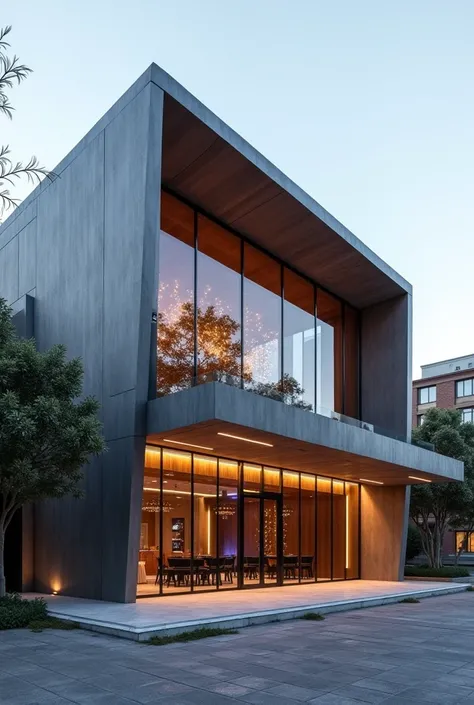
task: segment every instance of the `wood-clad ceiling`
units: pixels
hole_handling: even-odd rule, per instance
[[[237,149],[169,95],[165,93],[162,158],[162,183],[167,187],[290,264],[296,269],[359,308],[365,307],[406,293],[406,289],[378,264],[368,258],[352,243],[337,233],[326,223]],[[254,156],[257,163],[259,155],[255,151]],[[320,208],[322,218],[325,212]]]
[[[399,465],[331,448],[256,430],[216,419],[191,426],[148,435],[147,442],[152,444],[165,446],[186,452],[193,451],[201,454],[215,456],[315,474],[351,481],[359,481],[363,478],[389,485],[421,484],[409,478],[410,475],[419,476],[439,483],[440,477],[436,475],[419,471],[413,471]],[[223,433],[272,444],[271,447],[219,435]]]

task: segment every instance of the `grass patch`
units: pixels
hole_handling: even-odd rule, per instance
[[[304,614],[299,618],[301,619],[311,621],[321,621],[325,619],[325,618],[322,614],[315,612],[309,612]]]
[[[405,576],[410,577],[431,577],[448,578],[469,577],[470,573],[467,568],[458,566],[447,566],[440,568],[431,568],[427,566],[410,566],[406,565],[404,572]]]
[[[411,604],[415,604],[420,603],[420,600],[418,598],[412,597],[407,597],[400,600],[399,599],[399,603]]]
[[[238,630],[233,629],[215,628],[201,628],[196,630],[168,636],[156,636],[152,637],[144,643],[155,646],[160,646],[178,642],[186,642],[198,640],[210,637],[237,634]]]
[[[27,627],[32,621],[47,619],[47,606],[45,601],[41,598],[36,598],[32,600],[25,599],[16,593],[12,593],[0,598],[0,630],[23,628]]]
[[[28,624],[28,628],[33,632],[41,632],[45,629],[56,629],[68,631],[81,628],[79,624],[75,622],[47,616],[45,618],[33,620]]]

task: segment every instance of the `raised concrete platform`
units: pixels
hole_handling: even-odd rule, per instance
[[[298,618],[306,612],[311,611],[326,613],[377,606],[396,602],[407,597],[425,598],[465,591],[469,584],[420,582],[348,581],[342,582],[237,591],[228,591],[139,599],[135,604],[122,604],[51,595],[28,594],[27,597],[44,597],[47,601],[50,614],[63,619],[78,622],[83,628],[138,641],[144,641],[155,635],[168,635],[205,627],[238,628],[252,625]]]

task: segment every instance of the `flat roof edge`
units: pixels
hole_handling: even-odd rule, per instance
[[[147,435],[160,434],[216,420],[252,429],[279,437],[284,441],[293,440],[325,447],[397,466],[407,471],[427,473],[436,482],[463,480],[464,467],[462,462],[420,447],[343,423],[336,423],[333,419],[296,408],[248,391],[214,382],[197,386],[166,396],[148,401],[148,412]]]
[[[215,132],[264,173],[297,200],[314,215],[367,259],[384,274],[397,284],[408,294],[412,294],[412,285],[368,247],[345,226],[249,143],[158,65],[153,63],[150,68],[153,82]]]
[[[247,159],[299,202],[334,232],[375,266],[386,276],[398,285],[402,291],[411,294],[413,286],[394,270],[315,200],[223,121],[166,72],[153,62],[144,72],[122,95],[58,164],[51,170],[60,174],[78,155],[118,114],[140,92],[151,82],[168,94],[220,136]],[[0,225],[0,237],[51,183],[45,178]]]

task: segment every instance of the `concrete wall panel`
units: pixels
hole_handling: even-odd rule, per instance
[[[407,294],[366,309],[361,312],[361,413],[362,419],[395,434],[406,438],[411,435],[411,314],[412,305],[411,296]]]

